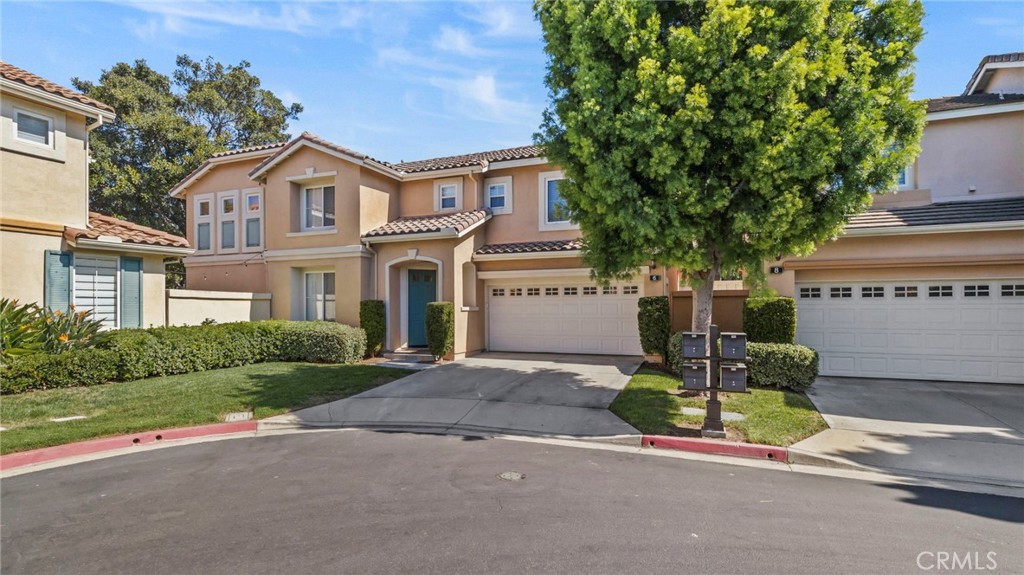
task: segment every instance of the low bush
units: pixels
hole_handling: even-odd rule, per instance
[[[19,393],[27,391],[103,384],[116,378],[118,374],[118,357],[115,352],[101,349],[72,349],[59,354],[48,354],[40,353],[11,357],[0,370],[0,393],[6,394]]]
[[[59,354],[70,350],[93,347],[102,342],[106,334],[101,332],[102,323],[94,317],[92,311],[86,310],[76,312],[73,304],[68,311],[54,310],[42,307],[35,303],[21,304],[16,300],[0,299],[0,358],[5,359],[11,357],[36,353]]]
[[[665,357],[665,362],[671,372],[677,375],[681,375],[683,362],[682,355],[682,350],[683,332],[677,332],[671,335],[668,343],[667,354]]]
[[[759,298],[749,298],[744,302],[743,319],[743,327],[749,342],[793,344],[796,336],[796,303],[792,298],[780,297],[763,297]]]
[[[362,329],[333,322],[288,322],[282,324],[278,333],[280,340],[279,359],[286,361],[300,361],[324,363],[352,363],[363,359],[366,349],[366,334]]]
[[[802,345],[774,343],[755,343],[747,343],[748,367],[748,377],[751,384],[768,387],[786,388],[799,391],[809,388],[818,376],[819,362],[818,353],[813,349]]]
[[[367,340],[366,351],[367,356],[378,356],[382,351],[384,346],[385,328],[385,303],[381,300],[364,300],[360,302],[360,327],[365,331]]]
[[[642,350],[647,354],[658,354],[665,358],[667,357],[667,346],[669,341],[671,321],[668,296],[648,296],[639,298],[638,324]]]
[[[427,304],[426,315],[426,331],[428,347],[435,360],[439,360],[452,350],[454,342],[454,308],[452,302],[432,302]]]

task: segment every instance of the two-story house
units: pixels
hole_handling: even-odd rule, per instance
[[[165,324],[164,257],[191,254],[186,239],[89,211],[89,132],[116,117],[113,108],[7,63],[0,62],[0,263],[0,297],[40,303],[54,310],[92,310],[107,328],[161,326]]]
[[[798,310],[798,342],[816,348],[822,356],[821,372],[825,375],[1013,383],[1024,384],[1024,52],[984,57],[961,95],[929,100],[920,156],[901,176],[899,193],[877,196],[872,209],[851,219],[840,238],[819,248],[812,256],[768,262],[770,285],[783,294],[796,297]]]
[[[170,194],[187,202],[188,234],[196,253],[185,259],[188,289],[273,293],[272,317],[286,319],[323,319],[358,325],[359,300],[376,298],[386,302],[388,350],[425,346],[424,315],[427,302],[439,300],[455,302],[455,358],[483,350],[631,354],[641,354],[636,317],[639,296],[664,294],[666,281],[642,268],[632,280],[602,287],[593,283],[579,256],[579,228],[570,222],[557,189],[563,175],[532,146],[390,165],[305,132],[288,143],[228,152],[213,157],[175,187]]]

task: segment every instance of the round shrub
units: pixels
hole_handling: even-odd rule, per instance
[[[31,390],[40,390],[70,387],[100,385],[116,378],[118,371],[118,358],[116,353],[108,350],[90,348],[70,349],[60,354],[33,354],[14,357],[7,361],[0,372],[0,391],[4,394],[20,393]]]
[[[385,303],[381,300],[364,300],[360,302],[360,327],[365,331],[367,342],[366,350],[367,356],[376,356],[380,354],[384,348],[385,326]]]
[[[796,329],[796,303],[792,298],[780,297],[763,297],[759,298],[749,298],[744,302],[743,319],[743,329],[750,342],[791,344],[795,343]]]
[[[426,315],[426,332],[428,347],[435,360],[439,360],[446,355],[453,349],[454,341],[454,308],[452,302],[432,302],[427,304]]]
[[[665,358],[667,357],[667,347],[670,335],[670,327],[671,321],[668,296],[648,296],[639,298],[638,305],[638,321],[641,346],[645,354],[658,354]]]
[[[352,363],[360,361],[364,356],[366,348],[366,335],[362,329],[333,322],[296,322],[283,322],[279,332],[280,347],[279,358],[285,361],[301,361],[325,363]]]
[[[819,363],[818,353],[812,348],[795,344],[761,343],[747,343],[749,381],[754,385],[802,390],[806,389],[813,384],[818,375]]]

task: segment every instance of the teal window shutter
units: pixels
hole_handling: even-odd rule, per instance
[[[121,286],[120,295],[121,328],[133,328],[142,327],[142,293],[143,285],[142,258],[120,257],[120,280]]]
[[[44,306],[55,311],[68,311],[71,303],[72,259],[72,254],[68,252],[46,250],[44,256]]]

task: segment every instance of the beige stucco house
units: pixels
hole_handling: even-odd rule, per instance
[[[93,310],[108,328],[162,326],[165,322],[164,287],[164,257],[191,254],[186,239],[89,211],[88,193],[89,131],[115,118],[113,108],[4,62],[0,64],[0,247],[0,297],[42,304],[56,310],[65,310],[73,304],[77,310]]]
[[[984,57],[961,95],[930,100],[919,158],[902,174],[898,193],[877,196],[872,210],[853,218],[840,238],[819,248],[812,256],[768,262],[769,284],[783,295],[796,297],[798,309],[798,341],[820,351],[824,375],[1017,383],[1024,383],[1024,52]]]
[[[666,292],[664,278],[641,268],[632,280],[601,288],[592,282],[579,257],[579,229],[567,220],[557,189],[563,175],[533,146],[396,164],[389,164],[306,133],[285,144],[228,152],[214,156],[170,192],[187,203],[188,235],[197,252],[186,259],[188,290],[272,292],[272,317],[290,319],[330,319],[358,326],[359,300],[382,299],[387,306],[387,349],[396,350],[425,345],[423,321],[427,301],[454,301],[456,316],[454,358],[485,350],[641,354],[636,319],[638,297]]]

